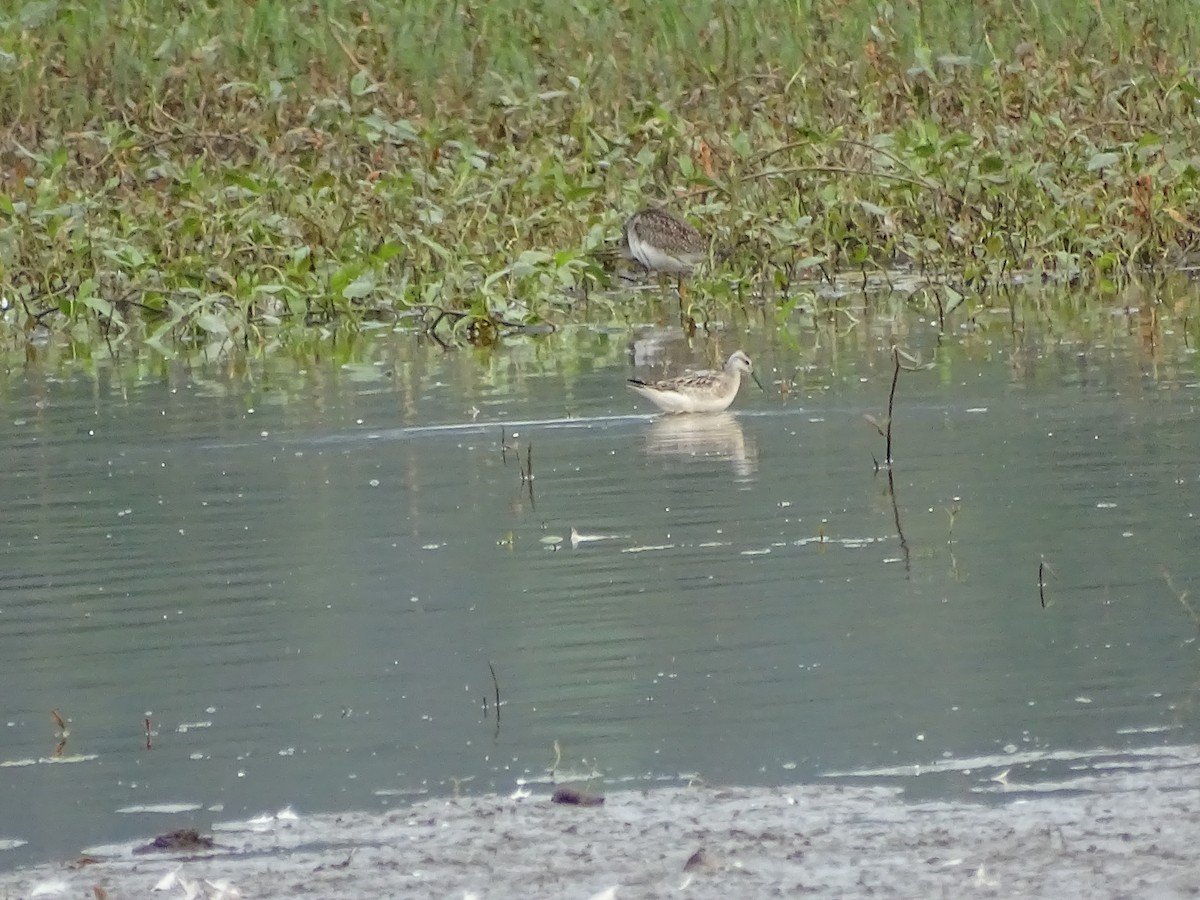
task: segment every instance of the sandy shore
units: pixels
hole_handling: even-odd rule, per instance
[[[196,855],[132,854],[132,847],[103,847],[97,863],[48,865],[0,876],[0,898],[62,897],[95,899],[97,885],[111,898],[146,897],[304,898],[617,898],[884,897],[1161,898],[1200,896],[1200,867],[1195,863],[1200,835],[1200,771],[1194,763],[1147,771],[1119,771],[1087,776],[1044,792],[1017,792],[984,801],[908,803],[897,789],[840,784],[775,789],[697,787],[609,793],[602,807],[553,804],[547,795],[430,800],[392,813],[278,817],[218,827],[213,833],[218,847]]]

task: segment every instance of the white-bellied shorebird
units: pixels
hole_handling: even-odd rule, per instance
[[[743,351],[739,350],[730,355],[722,371],[697,371],[673,378],[651,382],[646,382],[639,379],[628,379],[629,387],[667,413],[711,413],[723,411],[729,407],[739,391],[743,374],[749,374],[761,386],[753,372],[751,361]]]
[[[624,224],[622,253],[651,271],[676,276],[681,303],[685,293],[683,278],[693,272],[698,265],[708,258],[709,240],[689,223],[662,209],[650,207],[633,214]]]

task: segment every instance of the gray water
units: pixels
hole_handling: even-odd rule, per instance
[[[0,491],[0,868],[71,855],[86,846],[293,806],[303,812],[384,809],[427,794],[510,792],[524,784],[591,776],[602,787],[710,782],[773,785],[840,777],[880,778],[928,795],[969,790],[959,781],[924,777],[947,768],[1034,782],[1114,751],[1196,742],[1199,477],[1196,358],[1176,342],[1148,348],[1133,323],[1115,316],[1081,342],[1039,328],[964,330],[942,339],[920,318],[828,332],[799,326],[792,341],[763,328],[639,345],[645,329],[606,334],[580,329],[483,350],[448,352],[405,335],[378,337],[353,364],[250,363],[245,370],[169,366],[150,377],[115,366],[54,378],[37,365],[5,384]],[[743,346],[771,391],[746,386],[728,416],[662,420],[622,385],[655,346],[673,370],[712,363]],[[900,374],[894,426],[894,499],[882,470],[884,442],[864,415],[885,418],[894,334],[933,368]],[[68,719],[64,738],[49,711]],[[531,447],[532,483],[521,477]]]

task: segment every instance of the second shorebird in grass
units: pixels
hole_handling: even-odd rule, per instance
[[[628,379],[629,387],[667,413],[711,413],[723,411],[729,407],[738,393],[743,374],[749,374],[758,383],[749,358],[743,351],[737,350],[729,357],[722,371],[697,371],[674,378],[651,382],[634,379]]]
[[[661,209],[650,207],[637,212],[627,220],[624,227],[622,253],[653,272],[676,275],[681,301],[685,293],[683,278],[691,273],[702,262],[708,258],[708,239],[687,222]]]

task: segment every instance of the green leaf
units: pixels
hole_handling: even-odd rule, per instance
[[[979,161],[978,168],[979,173],[985,175],[995,174],[1004,170],[1005,166],[1005,160],[998,154],[988,154]]]
[[[445,247],[422,234],[419,233],[415,235],[417,239],[445,261],[450,262],[453,258],[453,254]]]
[[[812,256],[806,257],[800,260],[795,264],[796,268],[803,270],[809,268],[825,264],[828,260],[827,256],[822,255],[820,256]]]
[[[77,298],[84,306],[124,327],[123,318],[112,303],[106,299],[94,296],[89,296],[83,299]]]
[[[1123,160],[1123,153],[1111,152],[1102,152],[1094,154],[1089,160],[1086,167],[1087,171],[1091,172],[1100,171],[1109,167]]]
[[[350,90],[353,96],[359,97],[379,91],[379,85],[371,82],[368,73],[364,70],[359,70],[352,78],[350,84]]]
[[[243,172],[235,170],[229,173],[228,179],[231,184],[241,187],[248,192],[256,196],[262,192],[262,185],[256,180]]]
[[[511,267],[514,275],[518,277],[530,274],[546,264],[552,258],[550,254],[544,251],[536,250],[524,250]]]
[[[369,295],[375,290],[377,284],[374,272],[368,271],[358,276],[340,292],[345,299],[352,300],[361,299]]]
[[[379,247],[372,256],[373,260],[378,263],[382,264],[387,262],[403,251],[403,245],[393,242],[386,242]]]
[[[228,324],[225,318],[212,312],[207,312],[199,314],[196,319],[197,324],[205,331],[214,335],[228,335],[229,331]]]
[[[493,284],[500,279],[510,274],[513,267],[505,267],[488,275],[483,282],[482,288],[486,291]]]
[[[329,285],[330,293],[335,296],[342,296],[344,291],[350,283],[360,276],[364,270],[364,264],[355,262],[344,266],[330,276]]]

